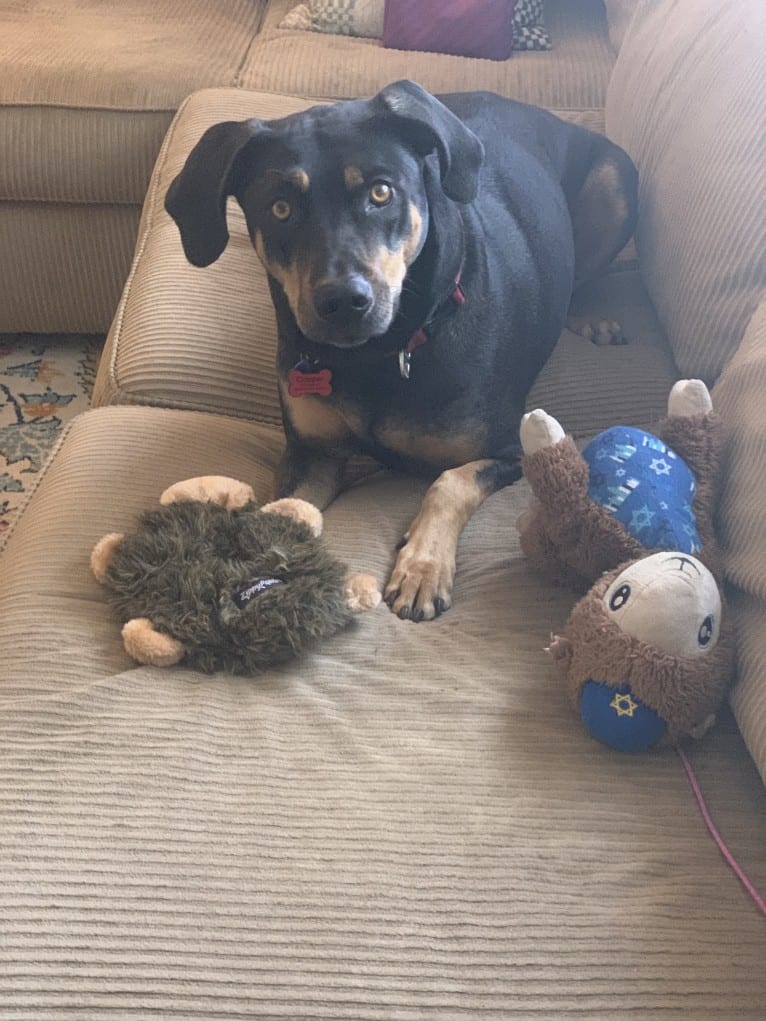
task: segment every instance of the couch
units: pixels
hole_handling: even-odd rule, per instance
[[[713,815],[733,853],[762,892],[766,887],[766,529],[761,511],[766,494],[766,302],[762,114],[766,76],[757,5],[641,0],[629,19],[622,4],[582,0],[547,4],[555,50],[492,62],[381,50],[377,42],[280,29],[286,1],[217,4],[77,3],[80,31],[50,4],[10,4],[14,40],[0,118],[19,155],[3,165],[1,269],[3,329],[109,329],[90,410],[70,424],[5,542],[0,560],[0,1018],[71,1019],[166,1018],[398,1019],[623,1018],[757,1021],[766,1002],[765,921],[710,839],[674,750],[621,757],[586,736],[542,647],[567,616],[574,594],[541,578],[521,556],[515,522],[530,497],[523,482],[492,496],[471,521],[461,542],[453,608],[436,622],[416,626],[380,609],[296,662],[253,679],[138,666],[127,657],[102,591],[88,571],[88,552],[104,532],[127,529],[169,483],[195,474],[226,474],[249,481],[265,501],[282,444],[273,368],[275,329],[267,287],[237,207],[229,207],[230,247],[204,272],[188,266],[161,199],[203,128],[219,119],[278,116],[321,99],[365,93],[406,74],[433,89],[491,87],[605,130],[632,153],[642,180],[637,245],[577,298],[577,311],[621,320],[629,346],[598,348],[566,331],[530,397],[582,438],[619,419],[651,427],[678,375],[700,375],[709,382],[726,427],[726,468],[719,524],[739,634],[738,683],[714,730],[688,751]],[[359,462],[325,517],[325,541],[352,567],[386,579],[397,543],[427,485]],[[62,41],[55,61],[46,48],[57,30]],[[140,77],[130,59],[154,54]]]

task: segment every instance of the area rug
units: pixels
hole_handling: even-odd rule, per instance
[[[0,532],[7,530],[24,503],[66,423],[89,406],[98,360],[103,344],[103,336],[58,336],[19,334],[0,336]]]

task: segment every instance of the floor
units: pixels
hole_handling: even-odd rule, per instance
[[[65,336],[22,334],[0,335],[0,533],[8,529],[23,505],[65,425],[75,416],[88,408],[99,357],[104,337],[91,335]]]

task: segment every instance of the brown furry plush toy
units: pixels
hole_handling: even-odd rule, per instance
[[[354,614],[377,607],[381,599],[376,581],[369,575],[347,576],[347,569],[327,551],[318,538],[322,529],[321,511],[301,499],[282,499],[257,509],[251,487],[227,477],[209,476],[178,482],[161,494],[161,508],[144,513],[135,534],[112,533],[102,538],[91,553],[91,567],[97,579],[108,588],[110,601],[123,625],[122,633],[126,651],[141,663],[168,667],[182,660],[208,673],[218,670],[250,675],[296,656],[349,623]]]
[[[732,628],[716,576],[720,577],[720,556],[713,532],[713,515],[719,473],[721,428],[704,382],[682,379],[671,389],[667,417],[660,423],[657,436],[630,427],[615,427],[597,436],[581,454],[556,420],[539,409],[526,415],[522,423],[523,471],[533,490],[532,506],[519,522],[523,551],[542,569],[581,588],[593,586],[574,608],[561,635],[554,635],[548,650],[564,674],[570,696],[590,734],[622,751],[642,751],[656,744],[676,743],[686,736],[702,736],[711,725],[731,679],[734,663]]]

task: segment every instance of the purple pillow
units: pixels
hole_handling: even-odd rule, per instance
[[[497,60],[505,60],[511,55],[513,44],[513,12],[516,0],[398,0],[386,0],[383,37],[383,46],[390,48],[439,52],[470,57],[481,57]]]

